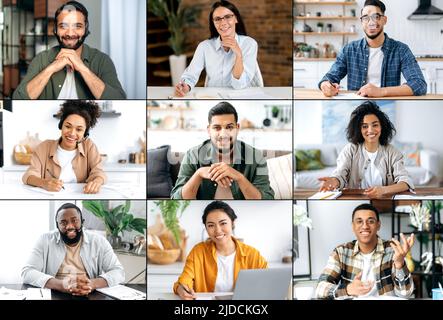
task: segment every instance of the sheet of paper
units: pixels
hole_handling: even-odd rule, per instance
[[[331,97],[334,99],[341,99],[345,100],[349,99],[354,100],[363,99],[367,99],[369,98],[358,95],[355,93],[339,93],[338,95]]]
[[[343,193],[340,191],[321,191],[323,192],[318,192],[310,197],[309,198],[309,199],[322,200],[329,200],[336,199]]]
[[[111,184],[106,184],[101,187],[101,189],[114,191],[120,194],[124,197],[128,199],[136,198],[140,197],[139,191],[139,187],[136,185],[125,183],[109,183]]]
[[[24,300],[26,297],[26,290],[18,290],[10,289],[3,287],[1,287],[0,290],[0,300]]]
[[[123,300],[146,300],[146,293],[123,285],[118,285],[116,286],[97,289],[97,291],[112,297],[116,299]]]
[[[234,90],[226,91],[228,92],[222,94],[223,98],[232,99],[274,99],[276,98],[272,96],[264,93],[262,89],[258,88],[246,88],[248,89]]]
[[[26,300],[51,300],[51,290],[49,289],[43,288],[28,288],[26,291]]]
[[[85,184],[83,183],[68,183],[64,184],[64,189],[61,189],[59,192],[49,191],[39,187],[35,187],[27,185],[23,185],[23,187],[27,190],[28,190],[39,193],[43,193],[43,194],[55,196],[56,195],[60,195],[64,193],[68,194],[69,193],[83,193],[83,188]]]
[[[214,90],[206,89],[204,89],[203,92],[201,92],[197,91],[193,93],[194,98],[199,99],[218,99],[223,98],[222,95],[218,92]]]
[[[204,292],[198,292],[200,293],[195,293],[196,299],[197,300],[216,300],[216,297],[224,297],[228,298],[231,297],[232,299],[233,292],[208,292],[210,293]],[[220,300],[222,300],[221,298]]]

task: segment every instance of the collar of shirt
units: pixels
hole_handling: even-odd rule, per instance
[[[221,38],[219,35],[218,37],[214,39],[215,43],[215,47],[216,51],[220,50],[221,48],[223,51],[223,48],[221,44]],[[239,36],[236,32],[235,36],[235,40],[236,40],[238,44],[239,42]]]
[[[235,250],[236,254],[237,254],[242,257],[246,257],[246,254],[236,238],[232,236],[231,237],[235,244],[236,248]],[[217,262],[217,255],[215,243],[211,240],[209,239],[207,242],[207,243],[210,247],[211,252],[215,262],[216,260]]]
[[[394,41],[390,38],[388,36],[385,32],[384,34],[385,38],[382,47],[382,51],[385,55],[389,53],[394,47]],[[361,43],[363,46],[365,50],[369,55],[369,46],[366,38],[363,38]]]
[[[56,156],[58,146],[61,141],[61,138],[57,139],[59,140],[54,140],[52,145],[49,151],[49,158],[55,159],[54,158],[55,154]],[[77,143],[77,148],[78,152],[81,156],[85,157],[85,153],[83,145],[83,143],[79,143],[78,145]]]
[[[380,254],[384,253],[384,249],[383,240],[378,237],[377,238],[377,243],[376,248],[374,252],[374,257],[376,253],[379,254]],[[361,252],[360,251],[358,243],[358,240],[356,240],[354,245],[353,252],[353,256],[354,256]]]

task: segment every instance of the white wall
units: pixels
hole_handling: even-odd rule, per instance
[[[235,236],[243,239],[246,244],[250,245],[259,250],[262,256],[266,258],[268,262],[280,262],[283,255],[291,252],[292,248],[292,205],[291,201],[226,201],[234,210],[238,217],[236,221]],[[211,201],[192,201],[181,217],[180,222],[181,227],[185,229],[188,236],[187,249],[188,253],[194,245],[206,239],[207,235],[201,220],[204,209]],[[153,224],[158,210],[152,201],[148,201],[148,226]]]
[[[99,118],[95,128],[90,130],[90,137],[98,147],[101,154],[108,154],[108,163],[116,163],[120,158],[128,159],[129,152],[139,152],[141,148],[138,142],[138,139],[145,136],[144,132],[146,129],[146,109],[144,101],[130,101],[117,100],[112,101],[113,109],[121,113],[121,116],[116,118]],[[13,101],[13,113],[9,115],[4,123],[4,144],[5,166],[13,164],[12,157],[13,147],[26,137],[27,131],[32,135],[38,132],[40,140],[51,139],[57,139],[60,135],[60,131],[58,128],[58,120],[52,116],[59,110],[62,101]]]
[[[353,209],[360,204],[370,202],[368,201],[347,201],[343,200],[337,201],[322,201],[308,201],[308,212],[309,216],[312,220],[313,228],[310,232],[310,251],[312,267],[312,278],[317,279],[326,265],[328,257],[334,248],[339,245],[356,239],[352,231],[351,219]],[[381,228],[378,234],[382,239],[387,240],[391,239],[391,214],[380,214]],[[408,226],[409,218],[406,216],[402,218],[401,229],[402,232],[412,231]],[[419,245],[418,240],[412,250],[413,258],[418,260]]]
[[[101,14],[102,0],[96,0],[92,1],[84,0],[78,0],[85,6],[88,11],[88,15],[90,35],[86,39],[85,43],[92,47],[103,51],[101,47]]]
[[[48,201],[0,201],[0,210],[2,223],[0,225],[0,250],[1,254],[0,273],[0,283],[8,284],[21,283],[21,270],[25,263],[36,241],[41,234],[48,231],[50,221],[49,216],[50,206]]]

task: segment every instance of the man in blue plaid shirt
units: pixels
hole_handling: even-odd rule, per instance
[[[361,96],[370,97],[425,95],[427,90],[427,85],[416,59],[407,45],[401,42],[391,39],[383,31],[384,26],[387,22],[387,18],[384,14],[386,9],[385,5],[379,0],[366,0],[360,18],[365,38],[350,43],[343,48],[332,67],[319,83],[319,87],[325,96],[330,97],[338,94],[340,80],[348,75],[347,89],[355,91]],[[401,85],[401,73],[407,82]]]
[[[378,210],[370,204],[365,204],[358,205],[354,210],[352,216],[352,228],[357,240],[336,247],[329,257],[327,265],[320,276],[316,292],[316,297],[322,299],[329,299],[364,298],[382,296],[395,296],[408,299],[412,294],[414,287],[411,275],[404,259],[413,245],[414,234],[407,238],[401,233],[401,242],[395,239],[388,241],[381,240],[377,234],[381,226]]]

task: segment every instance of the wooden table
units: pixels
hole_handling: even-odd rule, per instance
[[[397,194],[389,194],[384,196],[379,200],[419,200],[422,198],[427,200],[436,199],[440,199],[443,195],[443,188],[433,187],[435,188],[418,188],[415,190],[415,194],[411,192],[404,192]],[[364,189],[344,189],[341,196],[336,199],[341,200],[371,200],[368,196],[364,194]],[[306,200],[317,192],[319,190],[307,189],[295,189],[294,194],[294,200]]]
[[[324,100],[322,99],[330,100],[348,100],[352,98],[345,96],[348,94],[352,94],[357,92],[355,91],[339,91],[345,95],[342,97],[327,97],[318,89],[306,89],[294,88],[294,100]],[[397,96],[378,98],[374,98],[362,97],[359,99],[365,100],[369,99],[382,100],[438,100],[443,99],[443,94],[429,94],[422,96]]]

